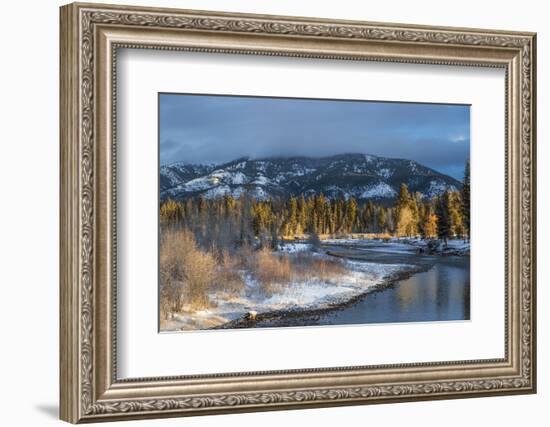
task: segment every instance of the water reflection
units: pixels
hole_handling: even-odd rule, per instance
[[[440,257],[428,271],[416,274],[381,291],[370,294],[360,301],[351,306],[324,316],[309,323],[323,325],[374,323],[427,321],[458,320],[470,320],[470,270],[468,257]]]
[[[306,314],[302,317],[293,317],[290,321],[284,318],[256,323],[257,327],[268,326],[273,327],[284,326],[333,325],[354,324],[411,322],[457,320],[470,320],[470,264],[469,257],[420,255],[412,253],[392,253],[373,250],[374,244],[365,245],[361,248],[339,248],[339,252],[352,259],[359,261],[393,264],[409,264],[423,267],[426,271],[415,274],[409,278],[398,281],[385,288],[371,292],[352,305],[319,315]]]

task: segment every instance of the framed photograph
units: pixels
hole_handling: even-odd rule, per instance
[[[73,4],[61,7],[61,220],[60,347],[61,418],[71,423],[146,418],[529,393],[536,392],[536,311],[535,34],[529,33],[89,4]]]

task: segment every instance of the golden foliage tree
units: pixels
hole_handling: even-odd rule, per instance
[[[433,238],[437,237],[437,216],[433,213],[430,210],[426,215],[424,219],[423,228],[423,237],[426,238]]]
[[[409,206],[403,206],[399,211],[397,221],[397,234],[401,237],[406,236],[410,236],[411,229],[411,225],[413,220],[413,213]]]
[[[173,200],[169,199],[161,205],[160,210],[160,218],[161,222],[176,222],[180,220],[183,216],[183,207],[180,203]]]
[[[172,227],[163,231],[160,244],[161,307],[165,307],[171,312],[180,312],[186,302],[193,310],[209,306],[208,292],[215,279],[217,262],[212,254],[198,248],[192,232],[186,229],[176,229]]]

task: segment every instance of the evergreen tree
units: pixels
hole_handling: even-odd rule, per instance
[[[324,227],[324,211],[325,199],[322,193],[314,197],[314,201],[313,206],[315,216],[314,225],[314,232],[318,234],[322,234]]]
[[[389,207],[386,210],[387,227],[389,232],[394,233],[396,230],[395,212],[394,208]]]
[[[323,195],[257,200],[247,192],[237,199],[229,195],[215,199],[207,199],[201,196],[181,202],[167,200],[160,205],[160,215],[161,225],[172,224],[187,228],[194,236],[198,246],[203,249],[231,253],[241,246],[257,247],[269,245],[275,249],[280,238],[304,233],[308,234],[367,233],[381,233],[386,232],[401,236],[414,236],[420,234],[424,239],[438,237],[446,240],[456,235],[467,237],[469,232],[469,166],[466,165],[464,188],[459,192],[447,192],[430,201],[424,201],[419,193],[410,194],[406,184],[402,184],[393,207],[386,207],[371,200],[359,204],[355,198],[328,199]]]
[[[462,214],[464,226],[464,234],[470,239],[470,161],[466,161],[465,170],[463,182],[462,193]]]
[[[207,206],[207,200],[203,197],[202,193],[199,197],[198,204],[198,209],[199,215],[201,218],[206,216]]]
[[[426,238],[426,229],[425,231],[426,224],[426,220],[429,216],[428,212],[429,208],[429,203],[422,202],[418,204],[419,221],[418,226],[418,231],[420,235],[422,238]]]
[[[451,236],[451,220],[449,212],[450,197],[450,193],[446,190],[442,195],[437,198],[436,203],[436,207],[435,212],[437,219],[437,234],[439,238],[444,240],[446,244],[448,240]]]
[[[310,232],[316,234],[318,234],[318,219],[317,212],[316,210],[312,210],[311,219],[311,228]]]
[[[462,210],[462,201],[459,192],[452,192],[449,196],[449,214],[451,221],[451,234],[454,236],[464,236],[465,232],[463,221]]]
[[[185,202],[184,207],[184,216],[186,224],[190,227],[193,227],[193,223],[196,219],[197,217],[196,213],[195,204],[193,203],[193,199],[189,199]]]
[[[252,221],[252,211],[250,198],[245,194],[240,199],[240,207],[241,205],[240,213],[239,230],[238,241],[241,246],[252,246],[254,238],[253,231],[251,227]]]
[[[386,229],[387,225],[387,218],[386,211],[384,207],[380,207],[378,208],[377,221],[378,231],[383,233]]]
[[[418,225],[420,221],[419,211],[417,197],[418,199],[418,194],[411,194],[409,205],[411,213],[411,218],[407,228],[407,235],[414,236],[418,235]]]
[[[306,231],[308,223],[307,222],[307,208],[305,199],[303,194],[299,197],[298,204],[298,220],[300,228],[300,232],[303,233]]]
[[[357,203],[355,199],[356,198],[351,197],[347,200],[346,207],[346,216],[347,232],[353,232],[355,227],[356,217],[357,219]]]
[[[398,236],[410,236],[416,233],[416,228],[414,225],[415,218],[418,214],[415,199],[410,195],[406,184],[402,183],[400,189],[396,202],[395,208],[396,214],[396,225]]]
[[[293,235],[297,233],[299,227],[298,214],[298,205],[297,201],[295,197],[291,197],[289,201],[289,211],[288,215],[289,229],[290,234]]]
[[[399,209],[399,215],[397,221],[397,232],[398,236],[410,236],[411,229],[411,225],[413,217],[412,212],[409,206],[405,206]]]
[[[408,206],[409,205],[410,195],[408,190],[408,186],[404,183],[401,183],[399,193],[396,202],[396,210],[398,210]]]
[[[434,212],[434,209],[431,203],[424,206],[424,211],[422,223],[422,237],[426,239],[429,238],[433,238],[437,236],[437,217]]]
[[[271,226],[270,224],[271,240],[271,249],[275,250],[278,248],[279,244],[278,228],[276,221],[272,221]]]
[[[306,205],[306,215],[308,224],[306,230],[309,234],[310,233],[316,232],[315,228],[317,224],[317,219],[314,210],[314,198],[310,196],[307,200]]]
[[[183,215],[183,206],[178,202],[169,199],[169,200],[162,204],[160,208],[160,218],[161,222],[176,223],[182,219]]]
[[[365,229],[366,232],[372,232],[376,231],[375,228],[375,222],[376,224],[374,209],[375,211],[374,203],[370,199],[365,205],[363,209],[363,213]]]
[[[336,232],[336,226],[333,207],[332,204],[328,204],[326,210],[326,220],[327,232],[332,235]]]
[[[324,206],[324,220],[325,228],[324,232],[327,233],[332,234],[334,233],[333,228],[333,222],[332,213],[331,202],[328,198]]]
[[[197,209],[198,211],[198,217],[199,221],[196,227],[197,231],[196,233],[197,241],[199,245],[204,246],[206,236],[207,218],[207,213],[208,215],[207,208],[208,208],[206,200],[201,194],[199,197]]]

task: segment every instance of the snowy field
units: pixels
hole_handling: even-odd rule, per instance
[[[420,251],[427,252],[431,241],[418,238],[399,238],[395,237],[388,239],[364,239],[352,238],[330,239],[323,240],[323,244],[340,245],[350,247],[369,249],[367,250],[371,251],[388,253],[409,254],[418,253]],[[433,253],[440,254],[445,254],[468,255],[470,250],[470,242],[462,239],[449,239],[446,245],[440,241],[433,241]]]
[[[240,273],[245,284],[244,288],[238,295],[219,292],[209,295],[214,306],[200,311],[191,311],[189,306],[183,306],[183,311],[173,314],[171,318],[163,321],[162,331],[200,330],[219,327],[231,321],[244,319],[251,313],[266,313],[296,311],[309,311],[337,307],[386,283],[397,275],[414,271],[417,266],[410,264],[392,264],[343,259],[344,273],[328,280],[314,279],[283,284],[273,287],[278,290],[267,296],[260,283],[248,272],[241,269]],[[408,254],[413,256],[426,249],[429,243],[424,240],[406,238],[376,239],[326,239],[321,242],[324,247],[334,246],[392,254]],[[325,259],[335,259],[322,250],[315,252],[311,244],[303,242],[288,242],[282,245],[273,253],[281,257],[295,257],[306,254]],[[459,239],[453,239],[445,247],[441,242],[434,252],[441,255],[467,255],[469,251],[469,243]]]
[[[172,319],[163,322],[163,331],[207,329],[220,326],[230,321],[245,318],[249,312],[261,313],[298,310],[305,311],[334,307],[345,303],[379,285],[383,284],[396,273],[400,273],[415,269],[414,265],[398,264],[383,264],[345,260],[346,273],[332,280],[313,280],[281,286],[279,291],[271,295],[265,295],[260,284],[249,274],[242,272],[245,283],[245,288],[238,296],[219,293],[211,296],[211,300],[216,302],[216,307],[194,312],[187,311],[185,306],[183,312],[174,314]],[[299,253],[311,251],[311,245],[304,243],[284,244],[278,252],[280,256],[294,256]],[[320,253],[313,256],[320,257],[329,257]]]

